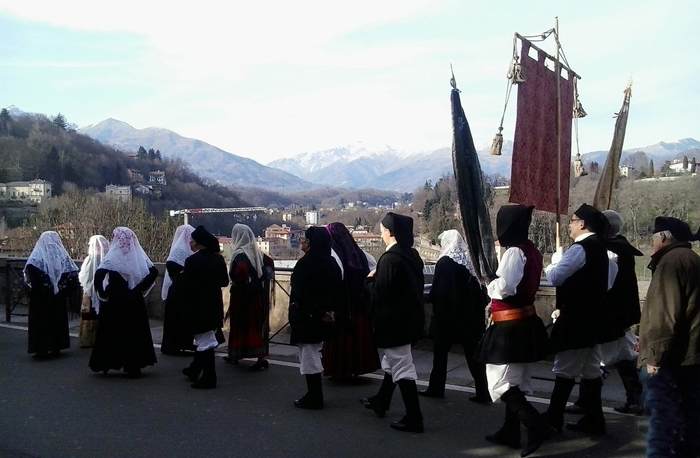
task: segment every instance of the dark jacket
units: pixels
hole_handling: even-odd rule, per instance
[[[418,253],[415,249],[395,244],[380,257],[374,277],[368,278],[367,291],[370,297],[376,339],[378,348],[390,348],[414,343],[425,335],[425,319],[423,299],[424,278],[423,273],[423,263]]]
[[[294,344],[305,343],[319,343],[329,338],[332,333],[333,328],[331,324],[323,321],[324,316],[329,312],[335,311],[339,307],[345,296],[340,268],[335,260],[331,257],[330,238],[324,228],[310,228],[319,230],[311,241],[310,250],[296,263],[291,276],[291,289],[288,316],[291,327],[290,343]]]
[[[640,322],[640,349],[639,362],[641,366],[648,364],[656,366],[668,367],[700,364],[700,258],[692,249],[690,243],[678,242],[661,249],[652,256],[650,267],[653,272]]]
[[[180,286],[179,290],[183,295],[183,309],[191,334],[198,334],[222,328],[224,315],[223,308],[222,288],[228,286],[229,281],[226,263],[222,256],[207,249],[201,249],[186,259],[183,271],[179,274]]]

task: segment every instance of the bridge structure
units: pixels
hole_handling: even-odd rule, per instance
[[[170,216],[184,215],[184,224],[189,224],[189,215],[199,214],[220,213],[260,213],[268,211],[266,207],[234,207],[232,208],[200,208],[192,209],[170,210],[169,212]]]

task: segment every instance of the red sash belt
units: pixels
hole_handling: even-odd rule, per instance
[[[522,307],[498,311],[492,313],[492,322],[499,322],[515,320],[530,317],[536,315],[536,309],[534,305],[530,305]]]

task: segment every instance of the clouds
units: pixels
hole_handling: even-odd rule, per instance
[[[589,116],[579,123],[582,152],[609,148],[614,122],[612,115],[622,103],[622,92],[631,75],[635,78],[626,146],[633,147],[700,134],[698,115],[683,107],[698,106],[695,77],[700,69],[697,60],[675,53],[697,41],[697,9],[691,1],[673,0],[662,5],[649,1],[591,2],[567,5],[557,2],[401,1],[361,1],[343,4],[324,1],[223,2],[206,1],[180,5],[157,2],[122,2],[104,5],[99,2],[70,0],[63,2],[18,2],[0,7],[0,44],[0,69],[0,82],[5,90],[0,105],[16,104],[21,109],[49,114],[63,113],[70,121],[83,126],[112,116],[140,128],[160,125],[262,163],[303,152],[363,142],[414,151],[449,146],[451,140],[449,104],[449,67],[452,63],[477,146],[491,142],[502,113],[513,33],[534,34],[553,27],[555,15],[560,17],[562,44],[571,65],[583,78],[578,89]],[[513,138],[515,91],[506,117],[505,136]]]

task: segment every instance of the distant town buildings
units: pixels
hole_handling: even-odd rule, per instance
[[[39,204],[44,200],[52,197],[52,184],[44,180],[38,179],[27,181],[18,181],[6,183],[0,183],[0,200],[7,201],[22,201]]]
[[[131,200],[132,196],[132,190],[131,186],[125,185],[118,185],[110,184],[105,187],[105,193],[107,198],[119,201],[127,201]]]
[[[317,211],[308,211],[307,210],[305,219],[307,224],[312,225],[318,225],[320,220],[320,213]]]
[[[619,172],[620,176],[625,177],[629,177],[634,176],[634,167],[633,167],[625,165],[619,167]]]

